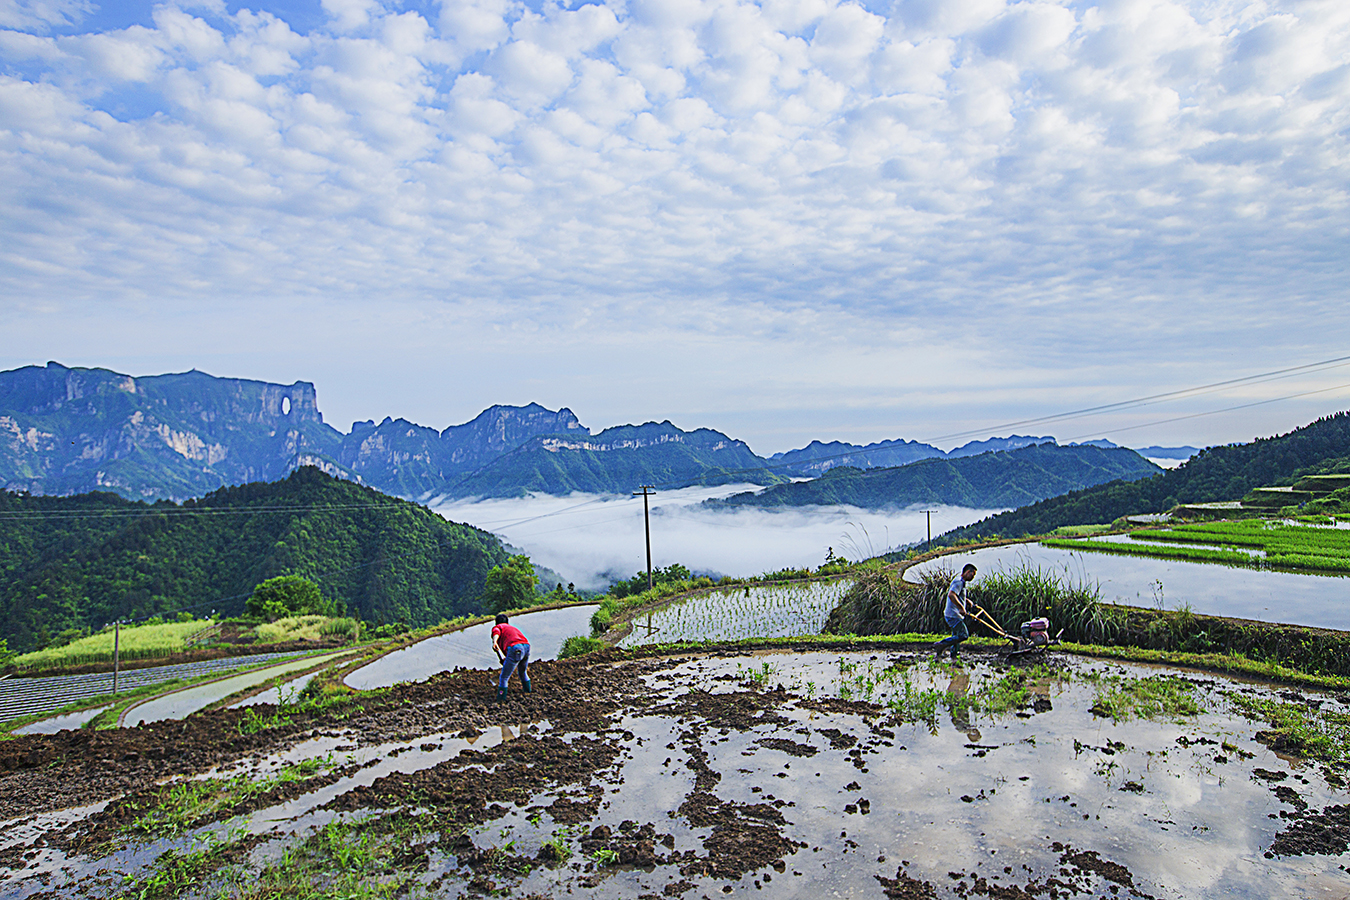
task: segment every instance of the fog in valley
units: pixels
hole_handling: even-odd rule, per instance
[[[819,566],[830,552],[855,560],[926,538],[926,518],[922,508],[870,511],[841,506],[788,508],[779,510],[748,509],[714,510],[699,506],[706,499],[758,488],[751,484],[661,491],[650,499],[653,565],[659,567],[678,562],[699,573],[745,576],[786,567]],[[432,507],[449,520],[475,525],[501,536],[506,542],[529,553],[534,562],[552,569],[582,588],[599,589],[646,568],[641,496],[578,493],[563,497],[533,496],[528,498],[446,502]],[[998,511],[939,506],[932,508],[932,535],[978,520]]]

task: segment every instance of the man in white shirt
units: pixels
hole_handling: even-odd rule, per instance
[[[941,661],[944,651],[950,647],[950,658],[954,663],[958,658],[958,645],[969,637],[969,632],[965,621],[966,611],[966,587],[975,577],[977,571],[975,565],[967,563],[963,568],[960,575],[953,580],[947,593],[944,614],[945,621],[952,633],[949,637],[935,643],[936,661]]]

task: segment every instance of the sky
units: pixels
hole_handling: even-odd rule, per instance
[[[1350,407],[1350,367],[1345,362],[1040,425],[1037,418],[1341,358],[1350,346],[1350,5],[1340,0],[895,0],[622,0],[577,5],[514,0],[100,3],[90,0],[0,0],[0,369],[56,361],[144,375],[197,368],[220,376],[316,383],[326,420],[345,431],[352,421],[393,416],[440,428],[466,421],[493,403],[570,407],[589,428],[652,420],[725,431],[764,455],[821,440],[923,439],[947,447],[1011,430],[1141,446],[1245,442]]]

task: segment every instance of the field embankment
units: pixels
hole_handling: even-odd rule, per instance
[[[1350,632],[1198,614],[1185,610],[1157,610],[1103,603],[1094,585],[1074,582],[1053,571],[1025,567],[1008,572],[983,575],[967,589],[969,596],[1007,629],[1040,615],[1050,618],[1052,634],[1062,629],[1064,641],[1109,648],[1128,648],[1212,656],[1209,667],[1233,670],[1217,656],[1240,657],[1259,663],[1271,663],[1315,675],[1350,677]],[[884,635],[913,633],[944,634],[948,631],[942,619],[943,598],[954,573],[940,570],[928,573],[921,584],[904,580],[902,570],[889,569],[862,577],[831,614],[823,630],[832,634]],[[988,634],[987,629],[976,625],[971,633]]]

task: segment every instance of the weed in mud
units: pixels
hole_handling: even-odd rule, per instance
[[[1116,723],[1134,718],[1180,717],[1197,715],[1201,710],[1191,684],[1180,678],[1169,676],[1158,676],[1143,678],[1127,678],[1096,673],[1086,677],[1096,683],[1096,695],[1092,710],[1095,715],[1111,718]]]
[[[770,676],[777,671],[777,667],[768,662],[763,662],[758,669],[752,666],[744,667],[738,663],[736,675],[738,679],[752,688],[757,689],[763,688]]]
[[[542,843],[541,850],[544,854],[556,862],[564,862],[572,856],[572,851],[564,835],[556,835]]]
[[[619,859],[619,853],[612,848],[602,847],[595,850],[590,856],[594,861],[603,866],[610,866],[616,864]]]
[[[408,895],[417,877],[399,863],[414,844],[417,824],[403,815],[385,819],[337,820],[318,830],[296,846],[287,848],[279,859],[269,863],[260,871],[246,871],[240,867],[224,874],[226,893],[237,900],[273,900],[284,897],[290,900],[377,900]]]
[[[1264,736],[1268,744],[1274,749],[1335,765],[1350,765],[1350,715],[1331,711],[1314,710],[1302,704],[1282,702],[1270,699],[1252,697],[1242,693],[1230,693],[1229,698],[1241,713],[1251,718],[1267,721],[1273,730]]]
[[[177,897],[194,888],[202,886],[208,878],[224,864],[228,851],[232,849],[232,844],[216,842],[206,848],[186,853],[179,853],[171,849],[156,860],[149,874],[140,879],[133,876],[125,876],[122,897],[137,900],[155,900]]]

